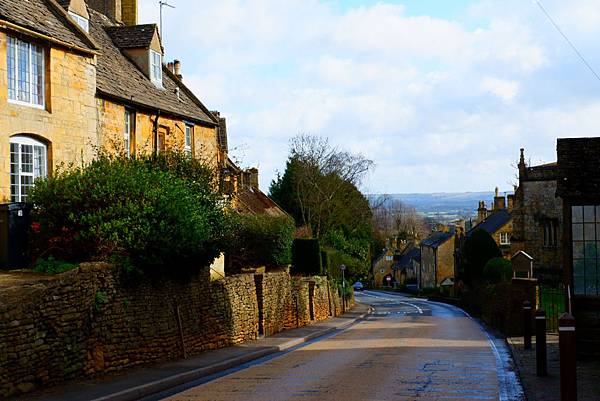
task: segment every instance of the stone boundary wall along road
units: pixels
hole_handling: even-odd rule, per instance
[[[117,267],[100,263],[85,263],[77,269],[56,275],[42,275],[27,273],[0,273],[0,398],[28,392],[38,387],[52,385],[71,379],[96,376],[140,365],[182,358],[207,350],[225,347],[256,339],[261,327],[268,336],[288,328],[303,326],[341,312],[337,306],[341,303],[336,291],[330,288],[326,278],[292,278],[287,271],[237,275],[210,282],[208,269],[192,279],[180,280],[162,278],[158,280],[144,279],[136,283],[129,282]],[[314,284],[311,298],[310,284],[311,280]]]

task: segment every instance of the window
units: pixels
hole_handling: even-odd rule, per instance
[[[135,112],[129,109],[125,109],[124,122],[124,147],[125,155],[128,157],[135,153]]]
[[[151,80],[157,87],[162,88],[162,62],[161,58],[162,58],[161,54],[153,50],[150,50],[150,76]]]
[[[573,285],[575,294],[596,296],[600,294],[598,282],[600,278],[600,253],[598,252],[600,237],[600,206],[588,205],[583,206],[573,206],[571,210],[572,224]]]
[[[68,12],[71,17],[81,28],[87,32],[89,32],[89,20],[77,14],[70,11]]]
[[[47,147],[42,143],[31,138],[22,136],[10,138],[10,182],[11,202],[26,202],[29,189],[33,186],[35,179],[47,176]]]
[[[185,153],[191,156],[192,155],[192,151],[193,135],[194,126],[190,124],[186,124],[185,127],[185,142],[184,149]]]
[[[541,225],[542,225],[544,244],[545,247],[556,247],[558,244],[558,219],[549,219],[542,221]]]
[[[42,107],[44,106],[44,51],[42,47],[8,36],[7,47],[8,90],[8,98],[11,102],[27,104]]]
[[[510,234],[508,233],[500,233],[500,245],[510,245]]]

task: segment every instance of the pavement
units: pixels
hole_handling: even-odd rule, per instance
[[[103,376],[97,379],[72,381],[36,392],[9,399],[16,401],[125,401],[142,399],[190,383],[224,373],[231,369],[237,368],[251,362],[286,352],[321,337],[343,331],[368,314],[369,306],[357,303],[353,309],[341,316],[300,328],[288,330],[269,337],[264,337],[254,341],[235,346],[207,352],[187,359],[130,370],[116,374]]]
[[[560,387],[558,334],[547,334],[548,377],[536,377],[535,337],[532,338],[532,350],[524,350],[523,337],[513,337],[506,339],[509,345],[525,391],[526,396],[528,401],[560,401]],[[578,401],[600,401],[600,361],[588,360],[578,360],[577,365],[577,379]]]
[[[225,375],[193,385],[189,388],[161,394],[146,400],[188,401],[209,400],[276,401],[301,399],[305,401],[398,400],[405,401],[448,400],[485,400],[516,401],[523,400],[523,395],[503,339],[494,338],[479,323],[459,308],[415,298],[371,291],[356,294],[356,301],[372,306],[374,311],[345,330],[272,358],[263,359],[260,363],[236,369]]]

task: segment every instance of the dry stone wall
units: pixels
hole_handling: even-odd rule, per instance
[[[325,278],[291,278],[287,271],[260,274],[260,280],[253,274],[238,275],[211,282],[207,270],[192,279],[178,280],[163,279],[132,282],[122,275],[121,270],[110,264],[82,264],[80,268],[54,276],[13,273],[18,280],[6,280],[0,274],[0,398],[30,391],[37,387],[52,385],[70,379],[100,375],[139,365],[182,358],[208,350],[234,345],[258,338],[260,323],[267,335],[328,318],[330,309],[336,315],[341,313],[341,303],[336,291],[331,290]],[[310,281],[315,282],[313,296],[309,297]]]

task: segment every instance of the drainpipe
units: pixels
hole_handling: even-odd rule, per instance
[[[153,153],[155,157],[158,155],[158,126],[161,110],[157,108],[157,114],[156,112],[155,120],[153,126],[153,140],[154,146]]]

